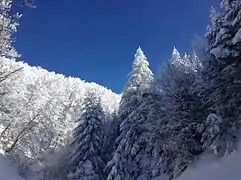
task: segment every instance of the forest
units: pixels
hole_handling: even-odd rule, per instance
[[[21,56],[15,48],[14,43],[21,14],[12,10],[13,0],[0,0],[0,105],[0,148],[5,153],[9,160],[16,164],[22,177],[28,180],[172,180],[177,178],[203,154],[208,152],[213,154],[218,158],[231,155],[237,148],[241,127],[241,26],[241,0],[222,0],[219,8],[212,8],[209,23],[206,33],[195,45],[190,52],[180,53],[175,46],[169,59],[165,61],[160,71],[154,74],[149,67],[148,59],[141,47],[137,49],[127,81],[121,94],[117,94],[106,88],[95,83],[86,82],[80,78],[70,77],[33,66],[21,61]]]

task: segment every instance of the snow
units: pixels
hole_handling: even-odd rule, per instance
[[[14,165],[10,163],[4,155],[4,153],[2,149],[1,148],[0,146],[0,180],[25,180],[19,176],[17,170],[17,169]]]
[[[238,52],[229,50],[227,48],[217,47],[212,49],[211,49],[210,53],[216,57],[217,58],[225,58],[229,56],[237,57],[239,54]]]
[[[236,44],[241,43],[241,27],[238,32],[236,34],[232,41],[233,44]]]
[[[1,134],[4,130],[4,126],[0,124],[0,132]],[[0,153],[1,153],[1,152],[0,151]]]
[[[234,180],[240,180],[241,178],[241,173],[240,169],[241,165],[241,142],[240,144],[237,152],[235,152],[228,156],[218,159],[214,155],[206,153],[199,159],[197,163],[188,168],[177,180],[225,180],[229,179]]]
[[[223,42],[227,39],[231,37],[229,33],[229,30],[225,28],[221,28],[219,32],[216,37],[216,41],[215,41],[214,45],[217,46],[222,42]]]

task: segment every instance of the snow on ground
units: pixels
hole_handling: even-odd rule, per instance
[[[241,180],[241,168],[240,170],[241,164],[241,142],[240,144],[237,152],[235,152],[228,156],[218,159],[212,155],[208,154],[204,154],[198,162],[194,165],[188,168],[177,180],[230,180]]]
[[[14,165],[10,163],[4,155],[4,153],[1,149],[0,147],[0,180],[25,180],[19,176],[18,173],[17,169]]]

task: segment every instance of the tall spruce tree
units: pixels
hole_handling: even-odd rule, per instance
[[[160,102],[160,96],[154,94],[147,92],[142,95],[135,109],[128,117],[133,123],[128,131],[120,142],[115,152],[112,160],[108,163],[107,168],[109,172],[107,180],[113,180],[120,179],[120,180],[149,179],[156,177],[160,175],[162,171],[162,167],[157,166],[158,161],[157,160],[154,151],[154,144],[151,143],[151,139],[153,135],[153,131],[155,126],[160,119],[155,118],[161,116],[154,116],[160,113],[160,107],[158,103]]]
[[[222,0],[221,5],[222,11],[217,11],[214,9],[212,10],[211,19],[211,23],[210,23],[206,37],[209,43],[209,52],[217,58],[219,58],[236,57],[240,55],[241,45],[241,1],[239,0]]]
[[[102,127],[102,123],[104,119],[104,114],[101,106],[100,101],[93,92],[88,93],[86,98],[84,104],[83,114],[81,116],[78,121],[78,126],[74,130],[73,137],[74,139],[70,147],[71,152],[70,155],[70,164],[76,171],[68,175],[69,179],[86,179],[91,178],[100,180],[104,180],[103,170],[104,166],[101,156],[101,152],[103,136]]]
[[[198,98],[193,88],[198,71],[201,66],[198,60],[197,60],[195,55],[188,55],[186,54],[182,57],[175,47],[172,56],[162,73],[162,80],[159,85],[162,90],[162,105],[161,109],[163,113],[162,122],[161,126],[157,126],[155,131],[156,132],[156,143],[160,144],[156,152],[162,152],[160,155],[160,162],[164,167],[166,172],[172,176],[176,177],[182,172],[193,159],[197,155],[202,152],[201,137],[201,133],[198,132],[198,126],[202,123],[203,115],[203,111],[200,110],[202,103]]]
[[[240,62],[241,56],[240,52],[241,46],[239,38],[240,38],[240,30],[241,26],[240,22],[241,8],[241,0],[222,0],[221,5],[221,11],[214,11],[211,16],[211,22],[206,37],[209,47],[208,49],[212,56],[206,60],[201,74],[203,80],[199,82],[197,88],[199,92],[199,96],[206,108],[206,112],[209,114],[214,114],[222,120],[219,124],[219,133],[215,139],[211,139],[216,143],[211,143],[214,149],[217,154],[221,156],[234,150],[237,137],[240,132],[240,127],[241,103],[239,100],[241,97],[240,93],[241,89],[241,70],[240,72],[241,66]]]
[[[138,116],[135,111],[141,102],[141,98],[144,92],[145,92],[149,89],[153,79],[153,74],[149,68],[149,64],[146,57],[140,47],[137,50],[130,75],[126,85],[122,94],[118,116],[120,123],[120,134],[116,141],[117,147],[114,153],[112,158],[109,162],[107,166],[107,170],[109,174],[107,179],[109,180],[113,179],[117,180],[132,179],[137,176],[136,171],[130,166],[134,165],[131,160],[130,149],[127,148],[133,146],[132,142],[135,143],[129,138],[137,138],[139,137],[132,133],[135,133],[133,125],[137,123],[138,118],[135,118],[134,114]],[[144,120],[143,116],[141,119]]]
[[[132,123],[132,122],[129,121],[128,116],[135,109],[138,102],[138,100],[142,93],[145,89],[149,88],[151,83],[153,79],[153,74],[151,70],[149,68],[149,62],[148,62],[146,57],[141,48],[139,47],[136,52],[134,61],[132,65],[132,69],[129,75],[129,78],[125,86],[120,103],[119,112],[118,114],[120,122],[120,133],[121,133],[118,139],[118,141],[120,141],[123,135],[126,134]]]

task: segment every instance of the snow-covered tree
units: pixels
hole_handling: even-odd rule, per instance
[[[234,150],[236,140],[240,132],[240,108],[241,104],[238,99],[240,99],[240,93],[241,88],[240,83],[240,69],[241,65],[239,60],[241,56],[240,51],[239,31],[240,31],[241,0],[222,0],[221,5],[221,11],[212,11],[211,22],[206,35],[206,38],[208,42],[209,51],[212,56],[206,59],[204,63],[204,67],[202,70],[201,75],[196,87],[197,91],[199,91],[198,95],[206,109],[209,114],[213,113],[223,121],[220,124],[220,132],[218,136],[219,142],[222,150],[217,154],[224,154]]]
[[[159,99],[155,96],[149,93],[144,93],[137,105],[136,109],[128,116],[129,120],[134,122],[130,128],[118,145],[112,159],[108,164],[106,168],[108,172],[108,180],[117,180],[117,179],[121,180],[127,179],[125,180],[137,179],[143,177],[151,178],[154,173],[153,172],[158,167],[155,164],[155,157],[153,152],[153,146],[150,142],[154,125],[151,126],[152,121],[158,120],[156,119],[149,119],[149,117],[153,117],[154,112],[153,111],[154,107],[158,104],[155,102]]]
[[[119,133],[118,134],[119,127],[118,116],[117,112],[114,112],[114,113],[110,115],[105,118],[107,120],[104,122],[103,129],[104,133],[103,150],[103,159],[106,165],[107,163],[107,162],[111,160],[112,156],[113,153],[116,148],[117,145],[116,142],[115,142],[118,137]]]
[[[207,118],[204,125],[204,130],[201,141],[203,142],[203,147],[205,148],[209,148],[209,147],[217,149],[213,146],[215,146],[215,140],[220,132],[221,127],[220,126],[221,122],[222,124],[222,120],[214,114],[210,114]]]
[[[120,134],[116,141],[117,147],[112,158],[107,166],[107,170],[109,174],[108,179],[114,179],[123,178],[130,179],[132,175],[128,174],[124,175],[120,172],[123,171],[123,168],[126,170],[132,165],[126,163],[132,163],[126,160],[126,153],[130,153],[124,151],[124,146],[127,146],[127,133],[130,137],[132,126],[136,123],[135,121],[139,119],[132,115],[137,113],[134,112],[140,103],[140,100],[144,92],[148,91],[150,87],[153,80],[153,74],[149,68],[149,64],[143,52],[140,47],[137,50],[130,75],[126,85],[122,94],[119,110],[118,116],[120,123]],[[132,138],[137,138],[134,133]]]
[[[214,9],[212,9],[211,18],[211,22],[208,28],[208,33],[207,31],[206,37],[208,41],[210,46],[209,50],[211,54],[218,58],[236,57],[240,55],[241,45],[241,22],[240,24],[241,18],[241,4],[240,0],[222,0],[221,5],[222,11],[217,11]]]
[[[209,66],[205,66],[204,71],[201,75],[200,81],[196,85],[197,95],[202,103],[202,109],[206,109],[207,114],[215,113],[218,118],[211,118],[216,120],[219,124],[220,131],[218,136],[215,142],[219,142],[223,149],[217,154],[223,154],[234,150],[234,143],[239,135],[240,131],[240,122],[239,118],[241,113],[240,108],[241,104],[238,100],[240,98],[240,79],[238,75],[240,73],[239,68],[240,66],[235,63],[230,65],[226,67],[219,63],[216,59],[209,60]]]
[[[177,68],[178,68],[182,71],[186,73],[188,73],[197,72],[202,66],[202,65],[199,59],[196,54],[197,53],[189,54],[185,53],[182,57],[178,50],[174,46],[172,56],[170,60],[171,64]]]
[[[121,123],[120,126],[120,130],[121,134],[119,138],[118,137],[118,141],[121,140],[122,136],[127,132],[130,127],[132,123],[128,119],[128,115],[135,109],[138,102],[139,97],[141,96],[142,92],[149,88],[152,82],[153,78],[153,74],[149,68],[149,63],[141,48],[139,47],[136,52],[134,61],[132,65],[132,69],[129,75],[129,78],[122,93],[119,110],[119,119]]]
[[[203,116],[202,103],[199,99],[195,90],[194,85],[200,69],[202,66],[195,55],[188,55],[186,54],[183,56],[174,48],[172,56],[168,62],[160,77],[160,81],[157,82],[161,90],[162,98],[162,105],[160,109],[162,110],[162,121],[161,126],[157,126],[155,131],[158,136],[154,139],[161,145],[157,146],[157,152],[162,152],[159,157],[160,159],[160,163],[164,166],[165,172],[174,177],[179,175],[192,160],[194,156],[195,156],[202,152],[202,147],[200,142],[201,134],[197,131],[198,127],[203,120]]]
[[[145,55],[141,48],[139,47],[136,52],[135,57],[135,58],[132,65],[132,69],[129,75],[129,78],[126,84],[124,89],[123,94],[133,90],[135,91],[142,90],[149,87],[151,83],[153,78],[153,74],[149,68],[149,64]]]
[[[13,34],[17,31],[18,21],[19,17],[20,19],[20,15],[18,14],[13,15],[10,13],[12,4],[12,0],[1,0],[0,3],[0,56],[2,56],[14,58],[19,56],[15,49],[13,45],[14,39]]]
[[[69,180],[100,180],[99,176],[94,170],[93,163],[91,161],[87,160],[85,161],[80,161],[80,162],[77,167],[75,172],[70,174],[67,175],[69,176],[67,176]]]
[[[81,109],[86,93],[91,90],[100,98],[104,114],[110,114],[118,108],[118,103],[120,96],[105,88],[95,83],[87,83],[77,78],[68,77],[45,70],[39,67],[31,67],[24,63],[15,61],[2,57],[0,59],[0,102],[1,106],[0,111],[0,127],[1,125],[0,140],[3,145],[3,149],[8,152],[19,164],[23,168],[27,169],[33,164],[45,164],[45,157],[49,154],[56,154],[69,144],[72,130],[74,126],[74,121],[78,119],[82,112]],[[44,170],[48,171],[55,168],[47,166]],[[56,168],[61,166],[55,164]]]
[[[104,166],[101,155],[101,149],[103,145],[103,122],[104,118],[103,111],[98,98],[96,98],[93,92],[88,93],[84,103],[84,111],[78,121],[78,125],[74,130],[73,136],[74,140],[70,146],[70,165],[74,166],[74,168],[77,171],[69,174],[69,179],[76,179],[77,174],[79,179],[87,179],[90,173],[95,172],[100,180],[104,180],[103,170],[103,166]],[[93,170],[89,169],[93,166]],[[84,170],[87,167],[88,171]]]

